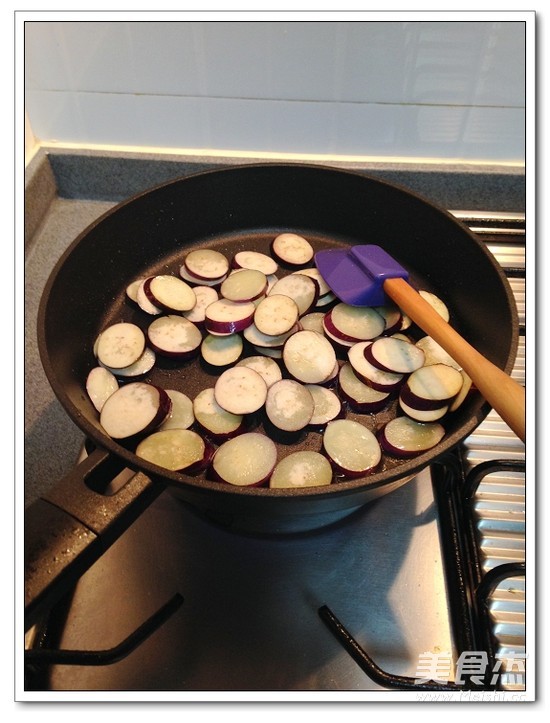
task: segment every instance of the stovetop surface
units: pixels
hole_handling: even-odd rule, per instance
[[[318,616],[318,607],[328,604],[385,670],[414,677],[422,651],[453,651],[439,539],[439,523],[428,470],[397,491],[374,502],[332,526],[314,532],[271,538],[229,532],[205,521],[166,491],[81,579],[72,598],[68,620],[59,642],[61,648],[88,650],[115,646],[178,591],[185,598],[182,607],[128,658],[109,666],[54,666],[49,679],[53,690],[361,690],[377,688],[331,636]]]

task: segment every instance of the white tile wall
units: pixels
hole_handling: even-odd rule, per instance
[[[25,22],[25,59],[26,107],[34,134],[43,141],[198,149],[436,158],[522,162],[524,157],[525,69],[525,26],[523,22],[217,22],[31,22]]]

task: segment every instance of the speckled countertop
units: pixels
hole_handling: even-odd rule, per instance
[[[49,275],[57,260],[74,239],[91,223],[119,202],[160,183],[199,171],[244,163],[267,162],[264,158],[252,158],[174,155],[80,151],[42,148],[27,167],[25,182],[25,445],[24,453],[25,504],[29,504],[70,469],[76,460],[83,442],[83,435],[67,415],[53,393],[42,368],[36,341],[36,321],[41,295]],[[525,178],[521,168],[474,165],[412,165],[323,161],[322,164],[362,172],[405,187],[448,209],[524,211]]]

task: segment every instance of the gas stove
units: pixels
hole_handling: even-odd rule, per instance
[[[235,533],[202,518],[166,490],[79,580],[75,587],[26,634],[26,690],[43,692],[43,699],[56,692],[70,692],[91,700],[102,692],[169,695],[171,700],[238,700],[252,693],[276,700],[287,694],[325,700],[322,694],[349,694],[351,700],[368,700],[378,693],[409,693],[416,700],[444,700],[445,695],[473,696],[515,694],[520,701],[529,673],[525,620],[525,445],[493,411],[462,445],[400,488],[325,528],[277,537]],[[520,342],[513,378],[525,382],[525,222],[523,214],[451,211],[487,244],[507,275],[516,300],[520,322]]]

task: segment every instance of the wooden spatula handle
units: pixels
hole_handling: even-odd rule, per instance
[[[525,389],[499,368],[484,357],[457,333],[403,278],[392,278],[384,280],[384,291],[422,330],[442,346],[470,377],[481,394],[524,443],[525,441]]]

